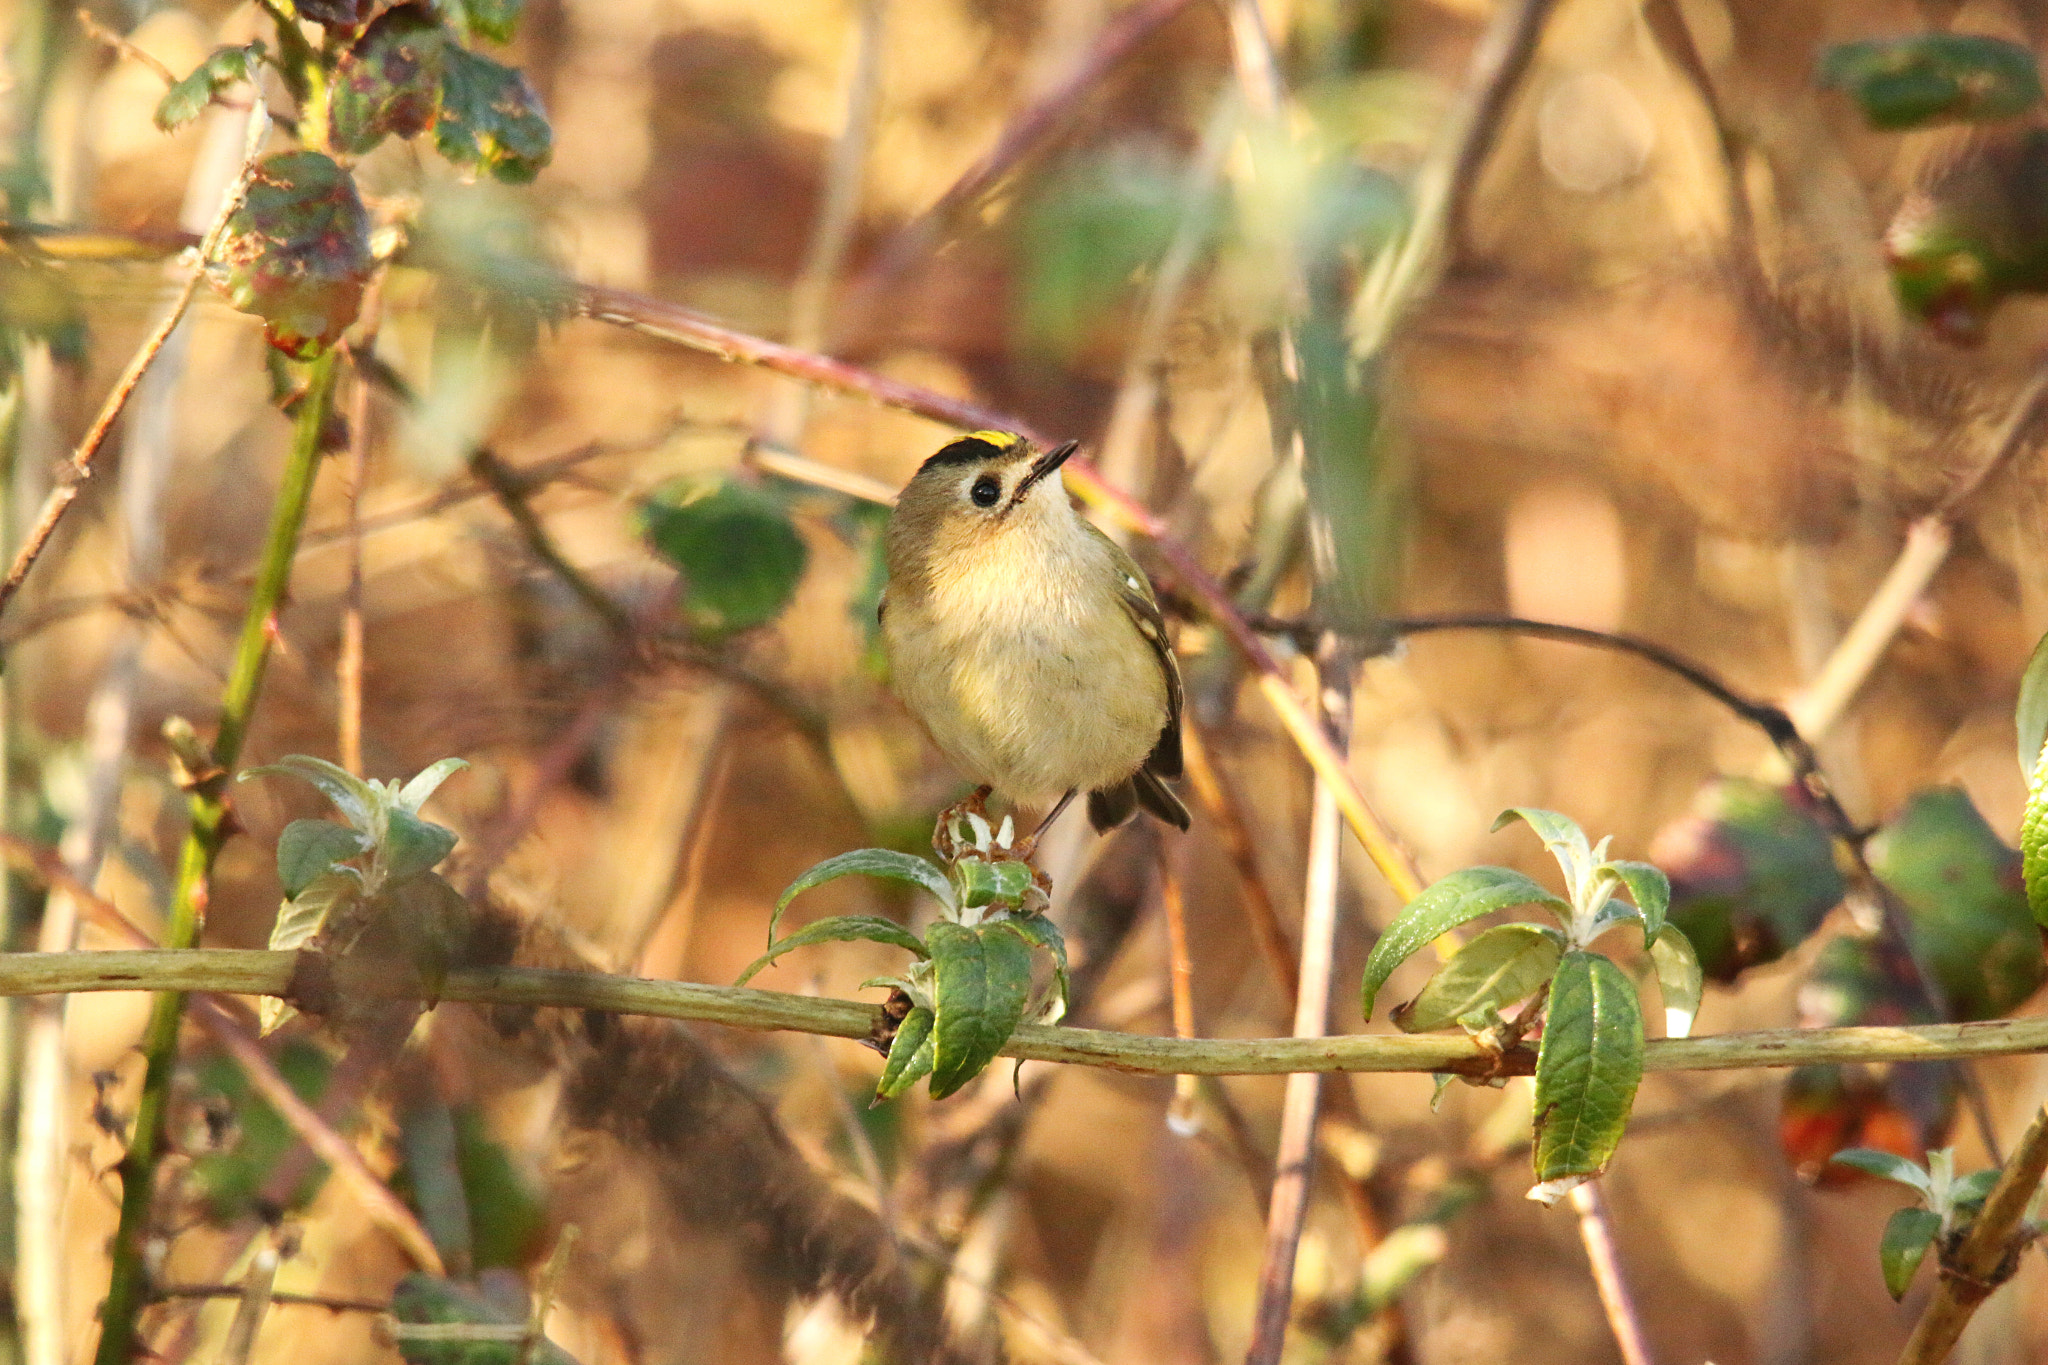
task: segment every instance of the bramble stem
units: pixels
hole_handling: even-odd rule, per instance
[[[1301,1071],[1533,1073],[1534,1052],[1522,1047],[1497,1058],[1462,1034],[1353,1034],[1322,1038],[1180,1039],[1065,1026],[1023,1025],[1000,1055],[1155,1075],[1275,1075]],[[437,997],[442,1001],[564,1008],[698,1021],[757,1031],[788,1031],[848,1038],[867,1038],[879,1007],[871,1003],[581,971],[499,967],[451,971]],[[1790,1029],[1651,1040],[1646,1046],[1646,1072],[1792,1067],[1816,1063],[1904,1061],[2048,1053],[2048,1019],[2023,1018],[1961,1024]],[[190,991],[290,997],[299,955],[291,952],[198,949],[0,955],[0,997],[92,991]],[[408,996],[404,982],[347,977],[347,989],[367,995]]]
[[[311,363],[297,415],[293,442],[273,508],[271,526],[223,696],[222,713],[212,755],[218,771],[196,785],[191,798],[191,825],[181,853],[177,881],[165,930],[166,948],[192,950],[203,930],[213,863],[232,830],[224,787],[238,761],[267,664],[277,611],[283,598],[309,504],[334,395],[337,354],[331,350]],[[139,1314],[149,1300],[145,1256],[157,1166],[164,1144],[164,1122],[184,1005],[184,988],[174,985],[156,995],[143,1041],[146,1069],[129,1147],[120,1164],[122,1201],[95,1365],[126,1365],[136,1352]]]

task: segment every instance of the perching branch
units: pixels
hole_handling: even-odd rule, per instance
[[[1297,1072],[1449,1072],[1468,1075],[1533,1074],[1534,1050],[1519,1047],[1498,1058],[1462,1034],[1361,1034],[1312,1039],[1178,1039],[1073,1027],[1026,1024],[1001,1051],[1012,1058],[1098,1067],[1142,1075],[1270,1075]],[[878,1005],[768,991],[563,970],[500,967],[453,970],[436,996],[440,1001],[558,1008],[687,1020],[757,1031],[788,1031],[854,1039],[868,1038],[877,1018]],[[1649,1041],[1645,1069],[1654,1072],[1790,1067],[1819,1063],[1869,1063],[2048,1053],[2048,1019],[2022,1018],[1955,1024],[1772,1030]],[[248,950],[192,949],[53,954],[0,953],[0,996],[107,991],[188,991],[293,997],[302,954]],[[343,968],[339,976],[347,990],[383,998],[420,998],[406,983],[385,977],[357,978]]]

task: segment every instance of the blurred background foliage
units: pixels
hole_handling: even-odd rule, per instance
[[[455,754],[474,764],[432,807],[464,840],[449,878],[576,961],[723,984],[758,954],[775,896],[805,866],[862,843],[914,849],[962,787],[884,690],[872,646],[880,512],[944,429],[571,315],[578,284],[636,290],[1074,435],[1257,613],[1502,612],[1655,638],[1760,698],[1799,697],[1898,553],[1903,529],[1989,458],[2048,342],[2038,52],[2044,16],[2019,0],[1560,0],[1492,116],[1482,159],[1445,165],[1476,45],[1508,0],[1266,0],[1267,71],[1235,5],[1086,0],[449,0],[431,13],[461,35],[400,60],[365,40],[332,112],[379,267],[357,314],[355,257],[312,320],[349,331],[368,387],[344,412],[362,454],[327,461],[247,755],[335,754],[352,554],[362,557],[364,769],[388,778]],[[582,1363],[861,1359],[859,1290],[817,1296],[773,1187],[816,1178],[893,1229],[921,1303],[964,1359],[1211,1362],[1241,1355],[1248,1335],[1281,1084],[1261,1077],[1199,1086],[1169,1129],[1170,1083],[1043,1067],[865,1111],[880,1061],[850,1042],[698,1031],[696,1046],[744,1084],[661,1141],[622,1119],[648,1100],[637,1072],[572,1088],[457,1008],[443,1007],[350,1130],[475,1289],[408,1281],[413,1321],[526,1311],[506,1272],[533,1273],[573,1225],[552,1333]],[[1351,690],[1353,770],[1430,878],[1481,861],[1553,878],[1529,842],[1486,833],[1503,805],[1554,807],[1673,876],[1674,912],[1713,976],[1700,1031],[2034,1012],[2042,958],[2017,880],[2013,693],[2048,611],[2039,462],[2023,450],[1958,510],[1951,551],[1818,751],[1916,934],[1904,955],[1850,913],[1830,837],[1761,735],[1673,679],[1622,656],[1484,633],[1435,634],[1363,662]],[[4,624],[8,821],[55,845],[137,920],[159,923],[185,810],[159,732],[172,716],[209,725],[290,426],[272,406],[299,382],[247,315],[209,291],[151,373],[82,501]],[[2048,1086],[2037,1059],[1974,1066],[1652,1075],[1607,1184],[1626,1268],[1661,1359],[1848,1362],[1891,1358],[1913,1317],[1885,1294],[1873,1248],[1899,1193],[1823,1165],[1844,1144],[1987,1159],[1973,1112],[2010,1134]],[[9,45],[0,105],[0,353],[8,526],[19,529],[167,295],[164,254],[204,227],[241,154],[243,111],[215,102],[166,134],[152,120],[171,78],[278,30],[259,5],[108,0],[0,0]],[[1337,1078],[1298,1273],[1292,1359],[1564,1362],[1613,1352],[1569,1217],[1524,1202],[1528,1090],[1452,1087],[1434,1112],[1427,1076]],[[1141,824],[1099,841],[1070,819],[1044,849],[1076,964],[1076,1023],[1170,1031],[1162,875],[1185,889],[1199,1031],[1252,1037],[1286,1031],[1292,994],[1247,925],[1255,890],[1297,923],[1309,789],[1300,758],[1207,624],[1178,626],[1203,745],[1238,816],[1246,862],[1206,798],[1185,840]],[[62,1281],[6,1300],[11,1324],[55,1319],[59,1351],[1,1337],[29,1365],[76,1359],[93,1333],[145,1001],[101,994],[64,1007],[60,1118],[23,1124],[20,1012],[3,1051],[7,1146],[55,1153],[56,1185],[12,1186],[0,1261],[53,1237]],[[232,1279],[286,1130],[195,1032],[179,1087],[160,1276],[185,1285]],[[410,1262],[333,1180],[285,1187],[300,1235],[279,1290],[388,1302]],[[208,943],[261,946],[280,898],[270,847],[311,798],[259,783],[213,885]],[[276,1306],[252,1357],[305,1364],[393,1358],[365,1315]],[[2048,1279],[2032,1257],[1972,1329],[1969,1360],[2024,1361],[2048,1352]],[[1335,1025],[1360,1029],[1350,986],[1393,900],[1346,848]],[[759,984],[850,996],[890,955],[842,944],[785,958]],[[1390,310],[1372,282],[1428,219],[1430,176],[1456,175],[1416,306]],[[219,1350],[233,1308],[184,1299],[156,1311],[151,1340],[172,1359]],[[916,913],[906,897],[846,880],[807,896],[801,914]],[[331,1053],[288,1030],[281,1062],[308,1096],[327,1085]],[[8,895],[9,945],[35,946],[47,902],[24,881]],[[1062,84],[1138,14],[1152,27],[1076,88]],[[434,70],[441,120],[379,93]],[[378,6],[304,4],[308,22],[367,21]],[[948,192],[1010,133],[1025,154]],[[1936,31],[1932,46],[1840,48]]]

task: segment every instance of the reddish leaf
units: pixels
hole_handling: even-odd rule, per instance
[[[210,273],[214,284],[238,308],[262,317],[270,344],[297,359],[311,358],[336,340],[357,315],[372,265],[368,242],[369,220],[350,174],[326,155],[308,150],[274,154],[260,162],[248,194],[230,222],[228,235]]]

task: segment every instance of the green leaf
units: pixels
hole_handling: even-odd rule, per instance
[[[1649,863],[1625,860],[1611,860],[1601,865],[1599,875],[1619,881],[1641,913],[1645,943],[1654,942],[1664,928],[1671,897],[1670,881],[1662,870]]]
[[[933,924],[927,938],[934,968],[934,1063],[929,1093],[938,1100],[959,1090],[994,1058],[1022,1020],[1030,988],[1031,944],[1005,921],[968,928],[945,920]]]
[[[1493,824],[1492,830],[1498,831],[1517,820],[1525,822],[1535,831],[1569,877],[1575,881],[1590,868],[1592,855],[1585,834],[1576,822],[1561,814],[1544,809],[1515,807],[1503,811]]]
[[[262,318],[269,343],[295,359],[309,359],[323,352],[355,320],[373,264],[369,246],[369,218],[350,174],[331,158],[318,152],[300,150],[273,154],[259,162],[244,200],[229,220],[228,231],[208,274],[214,285],[237,308]]]
[[[1428,887],[1403,909],[1376,943],[1366,964],[1362,993],[1362,1008],[1369,1019],[1377,992],[1402,961],[1446,932],[1481,915],[1525,904],[1538,904],[1568,916],[1569,904],[1522,873],[1499,867],[1474,867],[1455,872]]]
[[[469,38],[485,38],[498,43],[508,43],[512,40],[525,0],[434,0],[434,8]]]
[[[1983,35],[1933,31],[1905,38],[1842,43],[1824,50],[1818,66],[1818,83],[1847,92],[1860,106],[1870,127],[1900,131],[1957,121],[1981,122],[2008,119],[2024,112],[2042,99],[2042,86],[2032,52],[2019,45]]]
[[[1913,938],[1914,954],[1940,986],[1955,1019],[1965,1021],[2000,1017],[2019,1005],[2043,983],[2044,967],[2039,931],[2030,911],[2021,854],[2006,846],[1959,787],[1922,790],[1868,842],[1867,853],[1874,873],[1903,903]]]
[[[247,769],[240,774],[238,780],[243,781],[262,776],[289,776],[308,782],[325,795],[350,824],[364,834],[374,834],[376,830],[376,811],[382,803],[380,795],[370,784],[332,763],[315,757],[294,754],[283,757],[275,763]]]
[[[874,1103],[878,1103],[898,1097],[922,1077],[932,1072],[934,1059],[933,1012],[921,1006],[914,1006],[900,1023],[877,1087]]]
[[[432,127],[438,113],[446,46],[446,30],[418,5],[402,4],[387,10],[369,25],[338,62],[329,94],[329,145],[340,154],[359,157],[389,136],[411,139]]]
[[[717,480],[678,480],[660,488],[640,506],[640,527],[654,550],[678,569],[685,581],[680,613],[695,631],[717,637],[763,624],[777,616],[792,598],[806,565],[807,551],[782,504],[772,494],[742,479],[728,477]]]
[[[453,851],[457,841],[456,833],[445,827],[422,819],[403,809],[395,808],[388,812],[386,836],[380,851],[386,876],[393,880],[402,880],[433,868]]]
[[[1690,813],[1658,833],[1652,855],[1671,878],[1673,899],[1667,922],[1681,929],[1694,946],[1707,976],[1729,982],[1749,967],[1776,959],[1811,935],[1844,894],[1831,838],[1815,817],[1811,801],[1801,790],[1734,778],[1704,785]]]
[[[880,877],[921,887],[934,896],[949,911],[957,909],[952,885],[941,870],[928,860],[894,850],[870,848],[850,851],[824,860],[806,871],[784,891],[771,916],[768,940],[771,946],[775,943],[775,931],[781,915],[795,897],[807,890],[846,875],[864,875]]]
[[[2001,1170],[1995,1166],[1973,1172],[1956,1180],[1951,1189],[1950,1202],[1951,1208],[1966,1211],[1983,1203],[2001,1175]]]
[[[996,904],[1017,907],[1034,884],[1033,869],[1026,863],[1014,860],[989,860],[978,857],[962,857],[953,864],[951,871],[959,896],[959,905],[963,908],[975,908]]]
[[[1942,1218],[1929,1210],[1915,1206],[1897,1209],[1886,1224],[1880,1244],[1880,1261],[1886,1288],[1895,1301],[1902,1299],[1923,1259],[1940,1231]]]
[[[1484,931],[1458,950],[1412,1001],[1395,1009],[1392,1021],[1405,1032],[1423,1032],[1450,1026],[1484,1006],[1497,1010],[1524,999],[1550,979],[1564,951],[1563,935],[1542,926],[1510,923]]]
[[[1835,1153],[1832,1162],[1860,1170],[1877,1177],[1905,1185],[1915,1190],[1925,1199],[1932,1196],[1931,1180],[1925,1168],[1895,1153],[1869,1148],[1851,1148]]]
[[[260,41],[245,46],[219,48],[208,55],[195,70],[169,88],[158,103],[154,115],[155,124],[161,131],[171,132],[196,118],[223,89],[238,82],[256,80],[264,46]]]
[[[507,183],[529,183],[552,157],[552,133],[537,96],[521,73],[453,43],[445,48],[439,116],[435,126],[436,145],[443,155],[459,166],[485,171]]]
[[[272,951],[295,951],[315,942],[333,920],[363,903],[363,886],[359,877],[345,870],[317,876],[292,899],[282,902],[267,945]],[[264,996],[258,1006],[260,1031],[266,1035],[297,1014],[297,1008],[278,996]]]
[[[371,846],[369,838],[358,830],[323,819],[305,819],[291,822],[280,835],[277,847],[278,874],[288,899],[297,896],[316,879],[332,871],[335,865],[366,852]]]
[[[1622,1137],[1642,1073],[1644,1044],[1640,1005],[1634,986],[1612,961],[1596,954],[1576,951],[1565,954],[1553,981],[1538,1057],[1535,1086],[1535,1170],[1539,1183],[1572,1182],[1601,1173]]]
[[[1057,1009],[1051,1017],[1055,1019],[1063,1016],[1070,997],[1070,984],[1067,954],[1062,934],[1050,918],[1042,914],[1015,914],[1000,922],[1034,945],[1048,950],[1054,963]]]
[[[1665,1031],[1667,1038],[1688,1037],[1703,997],[1703,973],[1698,959],[1687,937],[1674,926],[1667,925],[1651,944],[1649,949],[1664,1004],[1666,1020]]]
[[[2021,839],[2023,884],[2028,907],[2037,928],[2048,929],[2048,779],[2048,755],[2044,755],[2042,767],[2030,783],[2029,796],[2023,812]]]
[[[849,941],[867,941],[905,948],[921,958],[928,955],[924,941],[897,923],[877,916],[849,915],[826,918],[807,925],[785,938],[772,942],[768,951],[748,965],[734,984],[742,985],[783,955],[796,948],[822,942]]]
[[[454,757],[441,759],[423,770],[405,784],[398,793],[395,804],[397,808],[415,814],[449,777],[469,766],[466,760]]]

